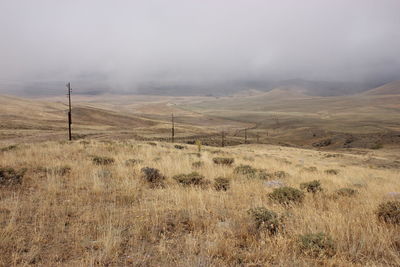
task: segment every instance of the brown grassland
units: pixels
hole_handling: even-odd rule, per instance
[[[326,152],[268,145],[246,145],[224,148],[202,147],[199,155],[197,145],[185,145],[183,149],[177,149],[171,144],[160,142],[150,143],[135,140],[109,141],[84,140],[67,143],[54,141],[22,144],[0,151],[0,166],[26,170],[22,180],[16,180],[14,184],[0,184],[0,266],[24,266],[28,265],[49,266],[316,266],[400,266],[400,225],[385,223],[377,219],[376,211],[380,203],[390,200],[389,192],[400,192],[399,169],[375,165],[371,158],[386,160],[387,152],[376,150],[358,154]],[[301,183],[319,180],[324,191],[306,194],[302,204],[283,205],[273,200],[267,195],[274,190],[266,185],[269,180],[278,180],[299,190]],[[277,232],[273,233],[259,226],[248,210],[262,206],[281,216]],[[173,179],[173,175],[190,173],[195,170],[211,183],[204,183],[200,186],[183,186]],[[142,178],[142,167],[156,167],[165,178],[162,186],[154,186]],[[300,236],[321,232],[332,238],[327,244],[299,241]],[[268,175],[261,177],[235,172],[235,168],[242,164],[265,170]],[[218,177],[225,177],[231,182],[227,191],[216,191],[212,182]],[[233,165],[218,165],[212,162],[214,157],[230,157],[235,159]],[[357,190],[358,194],[347,196],[336,194],[336,190],[346,187]],[[115,161],[93,161],[94,156],[111,158]],[[196,161],[202,161],[204,165],[192,166]]]

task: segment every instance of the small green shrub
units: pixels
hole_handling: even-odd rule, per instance
[[[258,170],[249,165],[245,165],[241,164],[234,169],[234,173],[247,176],[248,177],[255,177]]]
[[[204,176],[196,172],[192,172],[188,174],[181,174],[173,176],[173,179],[177,181],[180,184],[186,186],[203,186],[207,184],[207,182],[204,178]]]
[[[217,158],[213,158],[213,162],[216,164],[221,165],[232,165],[234,163],[234,159],[233,158],[219,157],[215,157]]]
[[[255,222],[256,228],[259,230],[266,230],[271,234],[277,234],[280,229],[282,229],[281,221],[279,219],[278,214],[263,207],[258,207],[248,210],[248,212],[253,218]]]
[[[273,192],[268,195],[270,199],[276,201],[281,204],[286,205],[295,204],[299,204],[303,202],[305,196],[303,192],[295,188],[294,188],[286,186],[274,189]]]
[[[114,163],[116,161],[113,158],[109,157],[98,156],[94,156],[92,159],[92,162],[96,165],[109,165]]]
[[[215,179],[214,184],[214,189],[218,191],[227,191],[230,187],[230,180],[226,178],[223,177],[219,177]]]
[[[333,169],[329,169],[324,171],[326,172],[324,173],[331,175],[338,175],[339,174],[339,170]]]
[[[195,161],[197,162],[193,162],[192,165],[193,168],[200,168],[204,166],[204,162],[200,161]]]
[[[310,193],[315,193],[323,191],[321,184],[319,180],[315,180],[310,182],[302,183],[300,184],[300,188],[303,190],[305,190]]]
[[[299,247],[301,252],[309,256],[315,257],[332,256],[335,254],[335,245],[333,239],[328,235],[324,233],[320,232],[318,233],[313,233],[301,235],[299,236],[298,241]]]
[[[335,191],[335,193],[336,195],[346,197],[351,197],[356,195],[357,193],[358,195],[358,191],[354,189],[350,188],[341,188]]]
[[[149,183],[150,183],[152,187],[164,187],[164,184],[165,176],[162,175],[158,169],[149,167],[145,167],[141,169],[142,175],[143,173],[143,178]]]
[[[20,184],[22,183],[22,179],[26,171],[26,169],[15,170],[15,169],[7,167],[0,167],[0,185],[6,186],[10,186]]]
[[[400,224],[400,201],[394,200],[395,201],[390,201],[383,203],[380,204],[376,212],[378,219],[386,223],[395,224]]]

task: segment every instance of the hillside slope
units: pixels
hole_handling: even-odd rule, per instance
[[[203,148],[199,154],[196,146],[186,145],[184,149],[176,149],[173,144],[155,142],[150,144],[133,140],[100,142],[92,140],[66,143],[54,142],[21,145],[1,153],[0,166],[27,170],[23,177],[13,176],[6,183],[0,179],[0,255],[0,266],[28,265],[49,266],[321,266],[400,266],[398,246],[400,235],[398,226],[380,222],[376,212],[380,204],[396,197],[392,192],[400,192],[398,153],[393,152],[393,157],[388,158],[380,150],[363,155],[324,152],[264,145],[252,145],[223,148]],[[280,198],[269,197],[276,187],[284,185],[300,190],[300,184],[319,180],[324,191],[312,193],[304,190],[300,197],[285,188]],[[332,239],[333,247],[312,241],[299,243],[299,235],[323,232]],[[216,157],[228,157],[234,160],[233,165],[218,165],[212,160]],[[157,168],[147,176],[140,170],[145,167]],[[188,175],[197,179],[182,179],[195,170],[198,174]],[[273,212],[253,213],[266,209]]]
[[[400,95],[400,81],[395,81],[383,85],[379,87],[364,92],[365,95]]]

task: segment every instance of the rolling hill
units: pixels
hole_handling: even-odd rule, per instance
[[[400,81],[395,81],[383,85],[379,87],[364,92],[364,94],[369,95],[400,95]]]

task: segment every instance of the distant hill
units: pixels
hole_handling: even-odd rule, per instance
[[[219,96],[234,95],[244,95],[242,96],[255,95],[257,91],[268,92],[277,89],[298,93],[310,96],[339,96],[356,94],[370,89],[376,87],[376,84],[368,84],[352,82],[313,81],[298,79],[291,79],[289,80],[256,82],[254,81],[232,81],[224,83],[215,84],[189,85],[159,85],[157,86],[151,85],[144,86],[137,91],[141,94],[164,95],[176,96],[199,95]]]
[[[351,82],[315,81],[299,79],[279,80],[237,80],[213,82],[207,82],[203,81],[194,83],[175,82],[162,82],[162,81],[132,85],[128,84],[123,88],[109,84],[103,77],[91,76],[84,79],[71,81],[74,94],[96,95],[109,94],[135,94],[152,95],[175,96],[224,96],[237,94],[238,92],[249,91],[253,96],[256,91],[267,92],[277,88],[301,93],[310,96],[337,96],[357,94],[371,89],[381,85],[380,83],[370,84]],[[65,81],[42,81],[40,82],[23,82],[12,84],[4,84],[0,82],[0,93],[32,97],[44,97],[65,95],[66,92]]]
[[[379,87],[367,91],[363,94],[370,95],[400,95],[400,81],[395,81],[383,85]]]
[[[359,93],[369,89],[374,87],[373,86],[359,83],[349,82],[342,82],[320,81],[311,81],[300,79],[292,79],[278,82],[274,89],[278,89],[283,90],[289,92],[311,96],[336,96],[351,95]]]
[[[0,95],[0,128],[21,128],[28,129],[37,128],[56,129],[65,128],[65,124],[68,106],[65,103],[34,100]],[[153,121],[129,114],[114,111],[107,109],[97,108],[82,104],[75,104],[72,111],[73,117],[73,123],[75,126],[79,125],[83,127],[117,127],[122,129],[151,126],[155,124]]]

